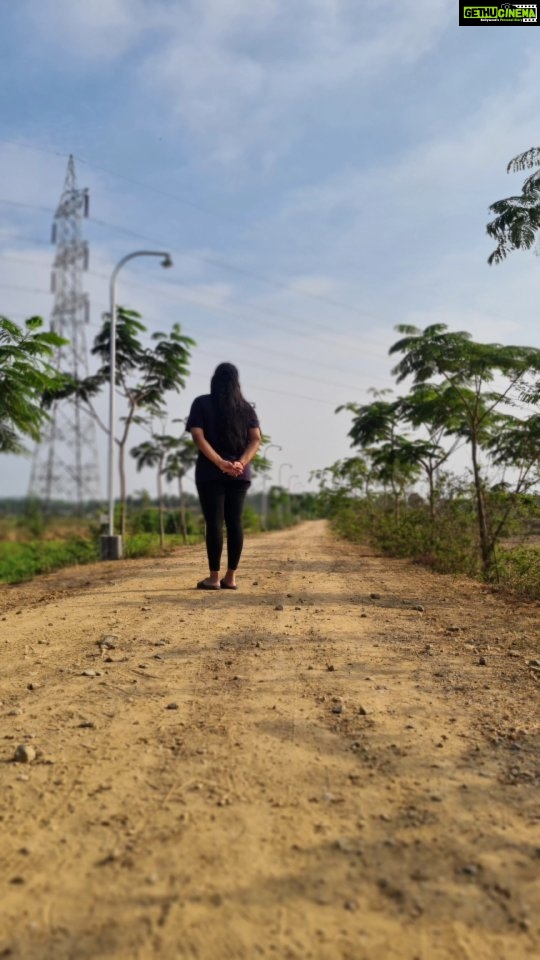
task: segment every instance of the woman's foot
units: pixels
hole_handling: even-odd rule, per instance
[[[206,590],[220,590],[219,574],[215,577],[211,575],[197,583],[197,589]]]
[[[237,589],[236,578],[236,571],[228,569],[224,577],[221,579],[220,584],[223,589]]]

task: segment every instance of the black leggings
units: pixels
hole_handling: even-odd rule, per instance
[[[225,475],[223,479],[219,479],[197,483],[197,489],[206,525],[206,545],[210,571],[219,571],[223,544],[223,525],[225,521],[227,535],[228,569],[237,570],[243,546],[243,535],[242,516],[245,498],[250,482]]]

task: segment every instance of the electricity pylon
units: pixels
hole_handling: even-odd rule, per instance
[[[89,197],[88,190],[77,189],[74,160],[70,155],[62,194],[54,217],[51,241],[57,245],[51,278],[51,289],[54,295],[54,304],[51,317],[51,329],[69,342],[56,349],[53,362],[54,368],[79,380],[88,375],[88,362],[85,327],[89,320],[89,300],[83,291],[82,274],[88,267],[88,245],[82,240],[82,219],[88,216]],[[84,403],[76,396],[54,402],[50,411],[50,420],[43,429],[40,443],[35,448],[28,495],[39,499],[46,510],[53,500],[66,500],[77,503],[80,509],[87,500],[100,500],[100,487],[95,424]]]

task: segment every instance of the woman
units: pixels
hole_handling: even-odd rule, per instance
[[[237,589],[236,574],[243,546],[242,516],[245,498],[251,479],[250,463],[260,446],[261,434],[255,410],[242,396],[237,368],[232,363],[220,363],[211,379],[210,394],[197,397],[193,402],[186,425],[199,451],[196,467],[196,485],[206,525],[206,544],[210,574],[198,583],[197,588],[206,590]],[[227,530],[228,567],[224,577],[220,580],[220,568],[223,545],[223,522]]]

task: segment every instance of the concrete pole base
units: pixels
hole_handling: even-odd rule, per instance
[[[117,560],[122,559],[123,551],[122,537],[118,535],[104,535],[100,537],[100,558],[102,561],[111,560]]]

